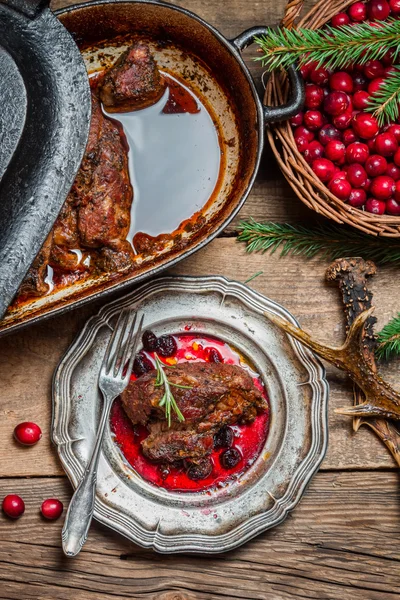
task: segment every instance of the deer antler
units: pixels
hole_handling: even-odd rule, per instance
[[[346,332],[347,333],[356,316],[371,307],[373,295],[367,286],[368,279],[376,274],[376,265],[371,261],[366,261],[361,258],[342,258],[334,261],[328,268],[326,272],[327,281],[336,281],[343,298],[345,316],[347,321]],[[373,417],[361,418],[356,416],[353,420],[353,431],[358,431],[359,427],[363,425],[370,427],[386,446],[400,467],[400,434],[393,422]],[[375,359],[376,338],[374,334],[374,326],[377,318],[371,316],[367,321],[364,330],[365,335],[364,344],[364,355],[369,361],[373,370],[377,371]],[[359,405],[365,403],[365,396],[362,390],[354,383],[354,404]]]
[[[335,412],[352,416],[376,416],[400,420],[400,395],[374,371],[371,365],[371,361],[367,359],[364,352],[365,324],[375,309],[371,308],[356,317],[349,330],[345,343],[339,347],[325,346],[316,341],[307,333],[276,315],[271,313],[263,313],[279,327],[312,350],[321,357],[347,373],[350,378],[361,388],[365,395],[365,402],[359,405],[347,408],[339,409]]]

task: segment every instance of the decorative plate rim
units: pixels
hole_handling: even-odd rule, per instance
[[[282,497],[274,500],[273,507],[250,517],[227,532],[213,536],[205,534],[185,533],[166,535],[159,531],[158,526],[153,530],[149,530],[96,497],[94,518],[142,547],[162,553],[221,553],[234,549],[265,531],[281,523],[299,502],[308,484],[317,471],[325,455],[328,442],[328,404],[329,388],[324,367],[317,357],[291,337],[290,342],[300,362],[306,369],[309,375],[308,383],[312,390],[311,411],[311,445],[306,455],[294,471]],[[98,332],[116,311],[126,305],[138,304],[146,298],[166,287],[170,290],[175,288],[198,292],[205,289],[218,292],[225,296],[231,295],[257,312],[264,312],[266,308],[298,326],[298,323],[291,313],[277,303],[242,283],[219,276],[165,276],[143,284],[132,292],[103,306],[98,313],[90,318],[64,355],[54,373],[52,399],[53,404],[51,435],[64,469],[74,487],[79,483],[84,468],[72,451],[72,441],[68,433],[68,408],[62,397],[69,392],[69,384],[73,370],[89,349]]]

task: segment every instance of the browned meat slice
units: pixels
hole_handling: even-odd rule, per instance
[[[151,371],[130,384],[122,395],[122,403],[127,414],[133,423],[147,425],[151,434],[142,444],[144,454],[155,460],[167,462],[190,458],[196,460],[212,452],[212,434],[224,425],[238,423],[248,423],[253,421],[259,411],[266,410],[268,406],[262,394],[256,387],[250,375],[239,366],[214,363],[193,363],[187,362],[179,365],[168,373],[171,383],[190,387],[191,389],[173,388],[176,401],[186,421],[179,423],[174,413],[171,428],[166,427],[164,409],[158,406],[164,392],[163,387],[155,387],[156,371]]]
[[[131,265],[133,256],[131,245],[126,240],[130,225],[130,211],[133,195],[133,191],[129,179],[127,149],[124,144],[122,133],[116,123],[103,116],[98,99],[92,93],[92,124],[88,147],[76,182],[74,186],[77,194],[77,207],[78,227],[81,244],[87,248],[100,249],[104,248],[108,249],[108,260],[102,260],[103,267],[112,269],[116,263],[111,258],[113,254],[123,253],[125,266]]]
[[[70,271],[85,270],[85,265],[82,258],[75,250],[80,250],[80,244],[77,221],[76,200],[76,196],[73,188],[64,204],[53,228],[53,244],[50,257],[50,265],[55,268],[59,268],[66,271]]]
[[[106,75],[100,89],[100,98],[108,112],[127,112],[145,108],[157,102],[163,95],[166,85],[159,72],[155,61],[151,54],[148,46],[139,42],[133,45],[122,54]]]
[[[52,231],[49,235],[31,266],[27,274],[20,287],[18,294],[19,296],[30,297],[42,296],[48,292],[49,287],[45,280],[47,273],[47,268],[49,261],[52,244],[52,238],[53,234]]]

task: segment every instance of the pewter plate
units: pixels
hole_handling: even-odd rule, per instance
[[[262,314],[268,310],[296,324],[292,315],[279,305],[242,284],[217,276],[200,278],[182,277],[165,277],[143,285],[134,292],[103,307],[96,316],[91,318],[65,355],[55,373],[53,387],[53,417],[52,434],[65,470],[75,487],[80,479],[94,443],[95,431],[100,418],[101,398],[96,384],[101,362],[116,319],[122,307],[134,307],[145,316],[144,327],[152,329],[157,335],[182,332],[189,323],[190,332],[215,336],[233,345],[254,364],[268,390],[271,408],[270,431],[262,452],[253,465],[239,479],[220,489],[210,492],[183,493],[171,492],[154,486],[140,477],[125,460],[112,439],[110,428],[106,431],[99,467],[95,512],[96,519],[142,546],[164,553],[189,552],[212,553],[228,551],[283,521],[300,499],[308,482],[317,470],[324,456],[327,444],[327,411],[328,389],[324,368],[314,355],[279,330]]]

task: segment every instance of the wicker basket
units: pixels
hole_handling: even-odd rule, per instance
[[[290,123],[284,122],[270,127],[267,132],[270,144],[285,177],[301,200],[311,209],[340,224],[346,223],[366,233],[395,238],[400,236],[400,217],[386,215],[378,216],[352,207],[334,196],[328,189],[315,175],[310,166],[299,152],[296,145]],[[303,27],[314,29],[321,27],[326,23],[336,14],[346,8],[356,0],[320,0],[297,25]],[[269,105],[279,105],[286,101],[288,93],[288,83],[285,73],[273,73],[268,81],[265,92],[265,103]],[[290,0],[287,5],[285,15],[282,21],[283,26],[292,27],[302,8],[303,0]]]

